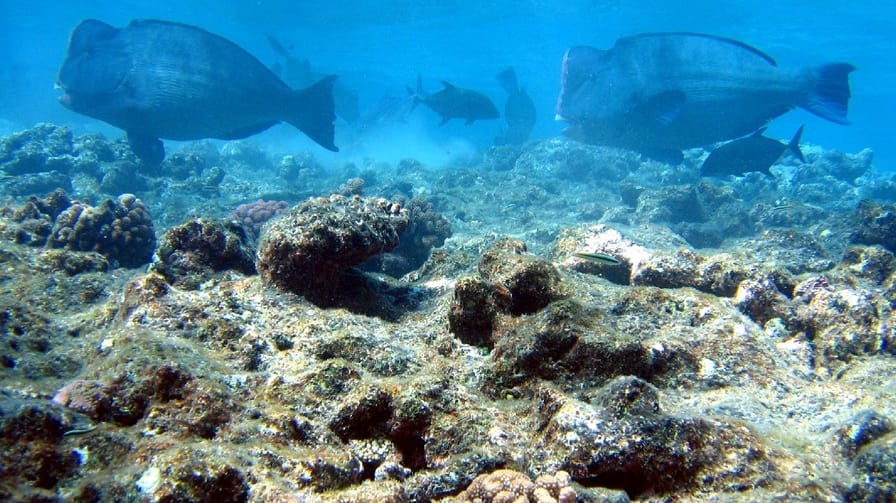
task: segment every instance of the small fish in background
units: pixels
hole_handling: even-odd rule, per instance
[[[430,94],[424,92],[421,78],[418,76],[416,93],[408,87],[408,91],[415,95],[415,102],[421,102],[442,117],[440,126],[455,118],[464,119],[466,125],[471,125],[477,120],[497,119],[500,115],[495,105],[486,95],[474,90],[457,87],[446,81],[442,81],[443,89],[437,92]]]
[[[313,71],[310,61],[306,58],[300,58],[294,55],[292,45],[286,45],[269,33],[263,33],[271,49],[283,59],[271,64],[271,70],[292,87],[300,88],[305,87],[323,78],[325,74]],[[355,123],[361,116],[358,93],[352,89],[341,80],[334,81],[333,90],[336,115],[349,124]]]
[[[589,262],[613,266],[621,264],[621,261],[615,257],[611,255],[599,252],[574,252],[573,256],[582,260]]]
[[[509,144],[518,145],[523,143],[528,139],[536,120],[536,111],[533,101],[526,91],[519,86],[516,74],[512,66],[498,74],[497,78],[508,95],[504,113],[507,129],[503,135],[495,139],[495,145],[504,145]]]
[[[556,109],[558,118],[570,122],[566,135],[583,142],[632,149],[653,158],[675,163],[681,162],[683,149],[703,146],[748,135],[795,107],[801,107],[818,116],[839,124],[848,124],[847,112],[850,96],[849,75],[856,67],[847,63],[835,63],[802,69],[778,67],[774,59],[757,49],[739,41],[699,33],[650,33],[621,38],[608,51],[585,46],[570,47],[563,59],[560,93]]]
[[[804,129],[801,125],[788,144],[762,135],[765,129],[763,127],[750,136],[729,142],[715,149],[704,161],[700,170],[701,176],[711,176],[742,175],[749,172],[759,172],[771,176],[769,168],[788,150],[802,162],[806,161],[799,147],[799,143]]]
[[[275,37],[268,33],[264,33],[265,36],[270,46],[276,53],[282,57],[286,58],[291,57],[292,53],[292,46],[288,49]]]
[[[253,56],[232,42],[195,26],[159,20],[136,20],[120,29],[91,18],[80,23],[71,34],[67,55],[59,72],[57,84],[64,92],[59,101],[73,111],[101,120],[126,131],[131,148],[138,157],[151,164],[159,164],[164,158],[164,148],[160,139],[195,140],[206,138],[239,139],[259,133],[280,122],[290,123],[328,150],[337,151],[334,141],[334,106],[332,89],[336,76],[327,76],[302,90],[293,90]]]

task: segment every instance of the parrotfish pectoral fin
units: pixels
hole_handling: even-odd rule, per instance
[[[335,128],[334,124],[335,116],[335,106],[332,89],[337,76],[331,75],[322,79],[316,83],[304,89],[294,92],[292,101],[289,105],[289,113],[292,115],[284,120],[303,132],[310,138],[325,148],[335,152],[339,149],[334,145]]]
[[[651,97],[641,105],[641,113],[646,117],[664,126],[671,126],[677,119],[686,100],[686,96],[682,91],[676,90],[661,93]]]
[[[851,95],[848,77],[856,68],[849,63],[834,63],[810,69],[811,79],[811,85],[804,108],[814,114],[839,124],[850,124],[847,118],[848,104]]]
[[[794,156],[798,158],[801,162],[805,163],[806,161],[804,156],[799,146],[801,136],[803,132],[804,127],[805,126],[801,125],[792,138],[788,144],[788,148]]]
[[[165,155],[164,147],[162,142],[159,138],[128,132],[127,137],[129,145],[135,155],[149,165],[156,166],[160,165],[164,159]]]

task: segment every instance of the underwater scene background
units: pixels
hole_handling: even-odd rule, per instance
[[[896,6],[891,2],[424,2],[146,1],[0,2],[0,501],[361,502],[894,501],[896,491],[896,154],[890,122],[896,111]]]
[[[852,125],[843,128],[797,110],[772,123],[769,132],[775,138],[789,138],[800,124],[807,124],[805,141],[852,152],[868,146],[874,150],[879,169],[892,170],[896,160],[889,123],[896,114],[896,99],[891,91],[896,55],[894,8],[891,2],[875,1],[854,5],[842,2],[649,2],[485,2],[474,6],[466,2],[352,2],[324,8],[312,2],[192,2],[88,1],[73,9],[62,2],[22,2],[3,0],[5,29],[0,33],[3,92],[0,96],[0,118],[9,121],[4,130],[19,128],[41,121],[63,123],[81,130],[110,130],[58,107],[52,85],[63,59],[70,30],[84,18],[95,18],[119,27],[136,18],[157,18],[197,25],[232,40],[268,65],[281,59],[264,37],[268,33],[289,47],[297,58],[307,58],[314,72],[338,74],[347,86],[357,92],[361,110],[373,108],[383,96],[404,96],[406,84],[413,87],[419,73],[428,89],[437,90],[441,79],[482,91],[500,101],[505,95],[494,75],[510,65],[515,68],[519,79],[537,105],[538,118],[533,137],[558,135],[564,124],[554,121],[554,108],[559,90],[560,63],[565,50],[576,44],[607,48],[619,37],[644,32],[682,31],[707,33],[741,40],[773,56],[781,66],[798,67],[845,60],[859,68],[851,76],[853,94],[849,114]],[[439,129],[431,117],[414,117],[410,125],[393,132],[388,142],[368,142],[342,155],[362,156],[368,153],[393,160],[413,154],[422,160],[443,160],[469,149],[489,146],[501,126],[496,120],[467,128],[455,123]],[[277,144],[299,140],[292,132],[274,133]],[[394,144],[403,144],[404,152],[395,152]]]

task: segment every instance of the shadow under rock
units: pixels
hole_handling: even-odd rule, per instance
[[[416,309],[427,296],[427,290],[421,287],[407,284],[385,275],[362,272],[354,268],[339,272],[338,287],[325,303],[317,299],[308,299],[320,308],[343,308],[355,314],[380,318],[387,321],[396,322],[405,314]]]

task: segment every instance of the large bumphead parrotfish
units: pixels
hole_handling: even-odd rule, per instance
[[[71,33],[67,56],[58,75],[57,83],[65,93],[59,98],[62,104],[74,111],[106,122],[124,130],[135,153],[148,162],[159,163],[165,156],[160,139],[193,140],[205,138],[240,139],[263,131],[280,122],[291,123],[327,150],[337,151],[334,141],[334,107],[332,88],[336,76],[329,76],[302,90],[293,90],[253,56],[232,42],[194,26],[158,20],[135,20],[120,30],[98,20],[84,20]]]
[[[848,76],[856,67],[845,62],[800,69],[781,69],[770,56],[742,42],[710,35],[689,33],[655,33],[620,38],[608,51],[585,46],[571,47],[564,56],[561,81],[561,90],[556,109],[558,117],[571,123],[566,135],[585,142],[633,149],[662,160],[681,160],[681,150],[745,136],[764,126],[771,120],[796,107],[801,107],[821,117],[840,124],[848,124],[847,111],[850,94]]]

